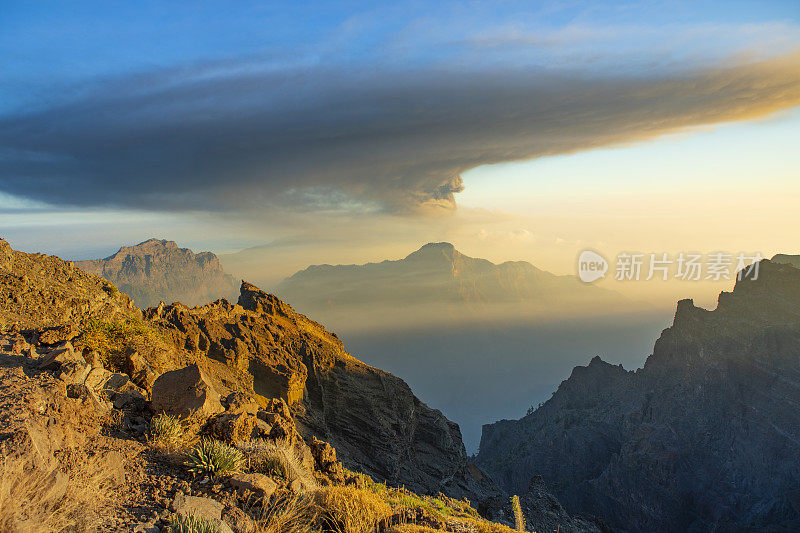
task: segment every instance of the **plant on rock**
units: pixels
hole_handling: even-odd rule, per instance
[[[243,458],[241,452],[234,448],[217,440],[203,439],[190,451],[187,453],[186,464],[190,471],[197,474],[206,474],[212,477],[217,475],[237,472],[240,468]]]

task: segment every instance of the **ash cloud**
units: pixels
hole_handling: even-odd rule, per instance
[[[98,83],[75,99],[35,111],[0,116],[0,192],[53,205],[160,209],[165,210],[332,209],[399,212],[454,209],[457,193],[464,189],[461,173],[480,165],[566,153],[645,140],[694,126],[754,118],[800,104],[800,54],[723,68],[668,73],[655,78],[585,76],[547,71],[402,71],[313,68],[258,69],[251,65],[176,69]]]

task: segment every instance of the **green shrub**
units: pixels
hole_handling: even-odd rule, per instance
[[[191,472],[199,474],[207,474],[212,477],[221,474],[237,472],[240,468],[243,460],[242,454],[236,449],[217,440],[202,439],[191,451],[187,453],[186,464]]]
[[[163,340],[159,333],[139,318],[129,318],[124,320],[114,321],[107,321],[95,319],[89,321],[78,340],[79,344],[92,350],[98,351],[101,355],[105,366],[114,370],[121,370],[124,363],[124,352],[127,347],[143,348],[141,353],[147,351],[142,347],[151,347],[161,344]]]
[[[192,515],[172,515],[171,522],[170,533],[222,533],[222,529],[216,524]]]

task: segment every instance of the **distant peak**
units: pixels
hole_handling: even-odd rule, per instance
[[[437,242],[435,243],[428,243],[424,245],[416,251],[409,255],[406,259],[433,258],[444,257],[452,260],[455,255],[460,254],[451,243],[445,242]]]
[[[162,246],[168,248],[177,248],[177,244],[175,241],[171,241],[164,239],[151,238],[131,247],[134,248],[145,247]]]
[[[449,250],[451,251],[455,249],[453,244],[446,242],[432,242],[426,244],[421,247],[418,251],[429,250]]]
[[[606,364],[601,358],[599,355],[595,355],[589,362],[589,366],[601,364]]]

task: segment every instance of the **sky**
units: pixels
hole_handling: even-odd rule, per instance
[[[221,254],[226,268],[269,285],[312,263],[354,263],[402,257],[426,242],[448,240],[465,253],[498,261],[523,259],[560,274],[575,273],[576,255],[588,247],[612,260],[620,253],[740,252],[770,254],[800,250],[794,230],[800,223],[800,158],[796,146],[800,126],[800,6],[796,1],[640,2],[233,2],[4,2],[0,9],[0,233],[18,249],[51,253],[74,259],[96,258],[153,236]],[[602,285],[673,306],[675,298],[689,296],[708,306],[731,281],[615,283],[609,275]],[[246,258],[233,252],[257,246]]]

